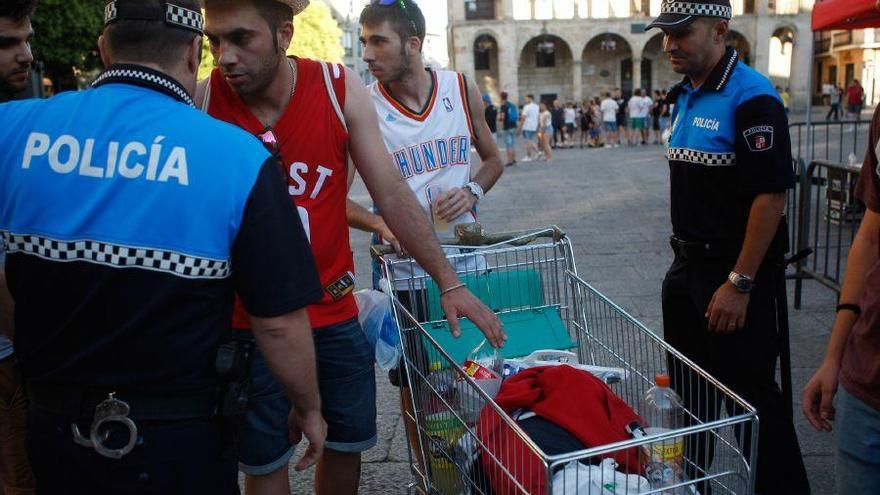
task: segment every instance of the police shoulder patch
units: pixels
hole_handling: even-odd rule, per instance
[[[752,152],[760,152],[772,149],[774,136],[774,128],[770,125],[758,125],[750,128],[743,132],[743,135],[749,147]]]

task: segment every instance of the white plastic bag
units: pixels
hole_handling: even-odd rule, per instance
[[[612,384],[624,380],[627,376],[626,370],[619,368],[607,367],[579,364],[577,355],[569,351],[548,349],[535,351],[527,356],[515,359],[505,359],[503,377],[505,379],[525,369],[540,366],[556,366],[565,364],[580,370],[589,372],[607,384]]]
[[[390,297],[384,293],[376,290],[365,289],[354,292],[359,311],[359,321],[368,340],[374,348],[376,364],[383,370],[387,371],[396,366],[401,355],[399,332],[393,317]]]
[[[634,495],[652,490],[648,480],[638,475],[626,474],[616,471],[617,465],[613,459],[607,458],[602,460],[599,466],[586,465],[576,461],[569,462],[564,468],[556,473],[553,478],[553,495]]]

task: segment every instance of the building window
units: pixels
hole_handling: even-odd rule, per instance
[[[482,50],[476,49],[474,55],[474,69],[477,71],[486,70],[490,70],[490,50]]]
[[[342,43],[346,57],[352,56],[353,44],[353,33],[350,31],[344,31],[342,37]]]
[[[466,20],[488,20],[495,19],[495,4],[494,0],[463,0],[465,7],[465,16]]]
[[[556,42],[547,39],[537,42],[535,51],[536,57],[536,67],[541,68],[552,68],[556,66]]]
[[[477,38],[474,43],[474,68],[476,71],[487,70],[491,70],[491,61],[496,45],[494,38],[484,34]]]

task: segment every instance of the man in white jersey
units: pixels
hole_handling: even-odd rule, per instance
[[[376,80],[369,89],[378,113],[380,126],[386,146],[402,176],[413,191],[426,213],[435,218],[435,232],[440,237],[452,237],[454,225],[476,221],[474,206],[496,182],[503,172],[503,163],[494,140],[483,116],[480,93],[475,83],[455,72],[426,69],[422,61],[422,50],[425,34],[425,20],[418,6],[410,0],[374,0],[361,13],[363,56]],[[423,322],[426,311],[423,287],[398,287],[398,297]],[[473,174],[470,149],[473,144],[480,156],[483,165]],[[394,384],[406,386],[398,381],[406,378],[392,373],[391,378]],[[402,393],[403,408],[408,408],[407,393]],[[457,270],[480,268],[458,264]],[[479,264],[480,260],[471,260],[469,264]],[[397,280],[402,275],[395,271],[394,276]],[[414,269],[413,277],[420,277]]]
[[[480,93],[475,83],[456,72],[426,69],[422,63],[421,53],[425,30],[422,14],[418,6],[410,0],[375,0],[362,11],[360,20],[363,27],[364,58],[377,81],[368,87],[379,117],[380,128],[387,148],[401,175],[413,191],[426,213],[434,217],[435,232],[440,238],[453,236],[455,225],[476,221],[474,208],[485,192],[493,186],[502,173],[503,167],[499,152],[483,116]],[[473,144],[483,161],[479,171],[472,177],[470,148]]]

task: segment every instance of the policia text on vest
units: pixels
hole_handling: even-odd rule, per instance
[[[63,134],[55,138],[43,132],[31,132],[27,139],[21,165],[22,169],[29,169],[34,162],[45,160],[52,171],[60,174],[77,173],[81,176],[111,179],[117,175],[124,178],[163,182],[173,181],[182,186],[189,186],[186,147],[163,143],[165,136],[156,136],[150,144],[137,141],[125,143],[114,141],[99,144],[99,149],[107,149],[106,155],[95,155],[95,139],[87,138],[83,140],[68,134]]]

